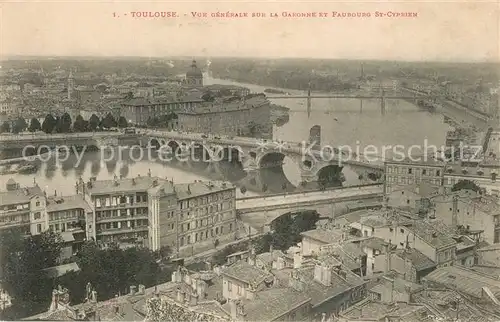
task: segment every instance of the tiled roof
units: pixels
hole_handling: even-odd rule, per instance
[[[438,230],[430,223],[425,222],[421,221],[413,221],[407,228],[413,232],[417,236],[430,245],[438,249],[443,247],[450,246],[456,244],[456,241],[449,235]]]
[[[159,184],[166,182],[166,180],[155,177],[143,176],[141,177],[112,180],[102,180],[94,181],[92,185],[88,191],[92,194],[110,194],[121,193],[134,192],[138,191],[145,192],[153,186],[154,180]]]
[[[290,278],[290,272],[293,271],[304,287],[302,293],[311,298],[311,304],[314,306],[318,305],[354,287],[366,283],[363,279],[348,270],[345,270],[346,275],[345,279],[332,272],[331,277],[332,278],[330,286],[326,286],[314,279],[314,266],[307,265],[297,269],[286,269],[275,271],[276,276],[281,280],[280,284],[287,285]]]
[[[210,194],[236,188],[230,183],[225,182],[221,181],[196,181],[198,182],[191,183],[175,184],[175,189],[178,199],[181,200],[191,198],[198,196]]]
[[[38,196],[42,196],[43,192],[39,186],[35,186],[33,187],[21,188],[11,191],[4,191],[0,192],[0,206],[13,205],[17,204],[26,203],[30,201],[32,197]]]
[[[257,285],[263,282],[264,280],[273,278],[273,275],[268,272],[251,265],[244,261],[239,261],[227,268],[222,271],[222,274],[232,278],[234,278],[244,282],[250,285]]]
[[[73,196],[55,197],[51,197],[47,198],[47,213],[58,211],[74,209],[82,209],[86,212],[91,211],[91,207],[84,199],[81,195],[71,195]]]
[[[305,237],[321,242],[325,244],[329,244],[333,243],[338,242],[342,239],[342,231],[336,230],[315,229],[313,230],[306,231],[301,233],[302,236]]]
[[[477,298],[482,298],[482,287],[488,287],[496,296],[500,295],[500,281],[497,279],[492,277],[463,267],[455,266],[449,266],[436,269],[425,277],[426,280],[442,285]]]
[[[305,304],[311,300],[306,296],[308,295],[290,288],[272,288],[258,292],[253,300],[243,300],[244,310],[246,314],[245,319],[248,321],[273,321],[297,307]]]
[[[79,267],[75,262],[67,264],[46,268],[42,270],[47,274],[48,278],[53,278],[61,276],[71,271],[77,272],[81,269]]]
[[[396,302],[389,304],[378,302],[368,299],[367,299],[356,304],[340,314],[341,317],[356,321],[360,320],[377,321],[389,316],[392,318],[398,317],[402,318],[410,314],[422,311],[423,312],[427,311],[426,306],[415,304],[410,304],[403,302]],[[403,319],[405,321],[409,320]]]
[[[397,249],[393,254],[403,259],[407,259],[410,260],[417,270],[424,270],[433,267],[435,267],[437,264],[429,258],[422,253],[416,249]]]

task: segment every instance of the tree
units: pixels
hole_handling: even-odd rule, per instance
[[[74,123],[73,124],[73,131],[76,132],[85,132],[87,129],[86,123],[82,116],[80,115],[78,115],[75,119]]]
[[[120,116],[118,123],[118,127],[121,128],[126,128],[128,125],[128,123],[125,117],[124,116]]]
[[[0,132],[3,133],[9,133],[11,129],[10,123],[8,121],[4,121],[1,126],[0,128]]]
[[[280,217],[275,220],[272,225],[271,244],[278,249],[285,250],[301,241],[301,232],[314,229],[316,223],[319,218],[319,214],[314,211],[305,211],[295,214],[292,218],[292,214],[288,214]]]
[[[471,190],[477,193],[479,193],[481,192],[481,188],[475,183],[473,181],[467,180],[460,180],[455,184],[454,184],[451,190],[453,192],[461,190]]]
[[[68,113],[64,113],[58,120],[56,124],[56,131],[59,133],[66,133],[70,132],[72,123],[71,117]]]
[[[1,242],[2,248],[10,253],[7,259],[2,258],[3,280],[3,286],[6,290],[18,303],[27,302],[44,303],[47,299],[47,286],[44,282],[45,278],[43,269],[57,265],[56,261],[60,254],[63,240],[59,234],[49,231],[24,239],[20,233],[15,233],[8,236],[3,235]]]
[[[112,114],[110,113],[109,112],[101,122],[102,127],[105,128],[109,129],[110,128],[118,126]]]
[[[207,92],[205,93],[200,97],[205,101],[209,102],[213,102],[215,100],[214,96],[211,92]]]
[[[47,114],[42,124],[42,131],[48,134],[54,133],[53,132],[56,124],[56,120],[51,114]]]
[[[27,127],[26,120],[25,122],[24,118],[19,117],[14,123],[13,127],[12,128],[12,132],[14,133],[18,133],[24,131]]]
[[[89,120],[89,130],[94,131],[96,130],[100,123],[100,119],[99,118],[96,114],[92,114]]]
[[[34,118],[31,119],[29,127],[29,131],[32,132],[40,131],[41,129],[41,125],[38,119],[34,117]]]

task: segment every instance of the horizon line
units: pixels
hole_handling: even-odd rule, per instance
[[[275,57],[271,56],[267,57],[243,56],[227,56],[223,55],[219,56],[215,55],[211,56],[207,55],[203,56],[179,55],[166,56],[151,56],[129,55],[74,55],[50,55],[44,54],[40,55],[28,54],[10,54],[0,56],[0,61],[30,59],[34,60],[39,59],[114,59],[118,58],[123,59],[179,59],[183,60],[188,59],[195,59],[199,58],[206,59],[247,59],[264,60],[268,59],[277,60],[306,60],[321,60],[344,61],[362,61],[385,62],[396,62],[419,63],[437,63],[460,64],[500,64],[500,60],[439,60],[435,59],[431,60],[406,60],[402,59],[362,58],[339,58],[317,57]]]

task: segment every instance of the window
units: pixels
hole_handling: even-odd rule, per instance
[[[37,207],[40,206],[40,201],[36,201],[36,205]]]
[[[408,174],[412,174],[412,168],[409,168],[408,170]]]
[[[42,228],[41,224],[37,224],[37,233],[41,233]]]
[[[426,169],[422,169],[422,175],[426,175]]]
[[[392,232],[395,230],[392,228],[389,229],[391,233]]]
[[[41,214],[42,213],[38,212],[34,214],[34,220],[39,220],[41,218]]]
[[[440,170],[437,170],[436,172],[436,176],[440,176]]]
[[[232,290],[232,283],[228,281],[227,284],[227,289],[230,293]]]
[[[402,227],[400,230],[401,233],[405,233],[404,229]]]

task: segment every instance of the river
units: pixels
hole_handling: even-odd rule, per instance
[[[387,100],[386,105],[386,112],[382,115],[379,100],[364,100],[362,104],[356,99],[312,99],[312,113],[307,117],[306,99],[272,99],[273,103],[291,108],[289,122],[279,127],[275,126],[273,135],[275,139],[291,142],[301,142],[308,139],[310,128],[315,125],[321,126],[321,145],[339,146],[346,145],[354,148],[358,146],[362,148],[371,145],[380,148],[387,145],[422,146],[425,140],[430,144],[441,146],[445,140],[446,132],[450,129],[442,115],[425,111],[405,101]],[[77,165],[74,158],[62,164],[50,163],[40,164],[36,173],[30,174],[0,175],[0,187],[4,187],[10,177],[23,186],[32,185],[34,181],[49,193],[56,192],[63,195],[73,194],[75,182],[80,176],[85,180],[94,177],[101,180],[111,179],[115,176],[131,177],[149,175],[166,177],[180,183],[198,180],[208,180],[225,179],[241,184],[242,171],[232,165],[223,165],[223,174],[185,168],[183,166],[146,161],[135,162],[126,160],[110,163],[100,162],[100,152],[91,152],[86,154],[81,163]],[[300,179],[299,166],[286,157],[283,169],[286,180],[281,173],[276,173],[268,169],[262,171],[260,175],[265,178],[267,191],[272,192],[282,191],[284,182],[287,182],[287,190],[293,190],[290,184],[297,185]],[[214,79],[206,77],[205,84],[222,84],[243,86],[248,88],[253,92],[263,92],[266,87],[250,84],[244,84],[226,80]],[[343,185],[359,184],[357,174],[344,171],[346,180]],[[249,191],[242,193],[238,188],[238,196],[249,196],[263,193]],[[293,95],[304,94],[304,92],[295,90],[285,90]]]

